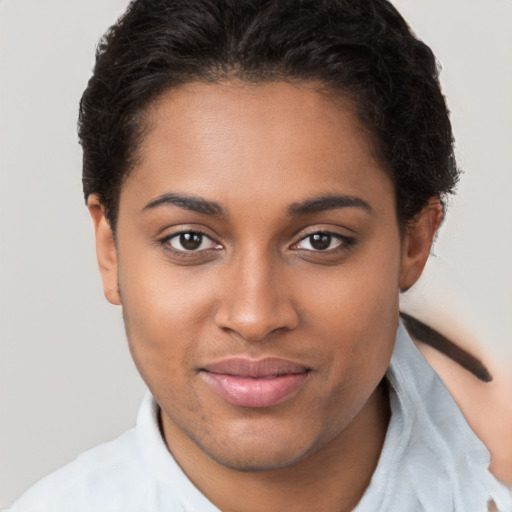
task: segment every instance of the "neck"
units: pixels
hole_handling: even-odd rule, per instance
[[[258,512],[262,510],[278,510],[284,512],[308,512],[315,510],[338,512],[350,511],[356,506],[366,489],[377,464],[384,441],[390,415],[388,394],[386,386],[379,386],[347,427],[335,438],[309,457],[287,468],[257,472],[241,472],[226,467],[216,462],[199,449],[190,439],[184,439],[164,421],[163,433],[175,459],[196,487],[213,503],[224,512]]]
[[[263,510],[272,510],[300,512],[315,510],[338,512],[350,511],[356,506],[367,488],[378,461],[386,433],[390,415],[387,386],[379,386],[347,427],[335,438],[308,457],[292,466],[277,470],[254,472],[241,472],[226,467],[216,462],[199,449],[193,441],[163,422],[163,433],[175,459],[192,482],[212,503],[225,512],[255,512]]]

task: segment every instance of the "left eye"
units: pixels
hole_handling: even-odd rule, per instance
[[[339,247],[344,243],[343,238],[339,235],[335,235],[331,233],[325,232],[319,232],[307,236],[301,240],[298,244],[295,245],[295,248],[304,250],[319,251],[325,251],[335,249]]]
[[[219,245],[210,238],[202,233],[190,231],[192,232],[185,232],[179,233],[167,239],[170,246],[177,251],[186,252],[191,252],[217,248]]]

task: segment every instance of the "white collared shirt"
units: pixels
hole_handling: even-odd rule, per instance
[[[387,375],[390,391],[391,418],[380,458],[370,484],[354,512],[486,512],[489,499],[493,499],[499,512],[512,512],[512,494],[489,473],[490,454],[469,426],[445,386],[417,349],[403,328],[399,327],[394,351]],[[9,512],[220,512],[189,480],[168,451],[158,425],[158,406],[149,392],[140,407],[136,426],[115,440],[88,451],[72,462],[38,482],[9,508]]]

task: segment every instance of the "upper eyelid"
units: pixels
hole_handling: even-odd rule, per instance
[[[356,230],[344,225],[340,225],[335,223],[316,223],[301,227],[293,232],[291,238],[299,240],[316,233],[327,233],[338,236],[342,237],[351,238],[356,236]]]
[[[327,234],[340,239],[345,240],[351,239],[355,239],[355,236],[344,234],[333,230],[333,228],[327,229],[316,228],[301,234],[301,231],[295,236],[296,240],[292,245],[296,245],[301,241],[313,235],[321,233],[323,234]]]
[[[161,237],[164,239],[169,239],[188,233],[196,233],[209,238],[213,240],[213,237],[207,233],[199,229],[179,229],[181,230],[171,233],[167,234]]]
[[[312,236],[320,233],[329,235],[333,238],[338,240],[341,245],[354,242],[354,237],[347,236],[336,233],[324,231],[317,231],[306,235],[300,238],[297,242],[293,243],[290,247],[292,248],[298,245]],[[319,251],[320,252],[329,252],[327,251]],[[312,250],[310,249],[304,249],[307,250]]]
[[[197,233],[202,235],[210,239],[215,242],[221,244],[218,240],[219,237],[216,233],[212,234],[210,230],[204,229],[200,227],[196,227],[182,226],[178,225],[176,226],[168,227],[160,231],[158,238],[160,241],[167,240],[185,233]],[[161,234],[170,229],[174,231],[165,234]]]
[[[330,235],[334,237],[345,239],[349,238],[353,238],[353,237],[332,231],[326,230],[317,230],[310,232],[300,237],[299,241],[303,240],[307,238],[316,234],[325,234]]]

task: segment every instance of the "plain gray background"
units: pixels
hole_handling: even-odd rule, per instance
[[[103,32],[123,10],[128,0],[0,0],[0,435],[0,507],[4,507],[32,483],[94,445],[113,438],[134,424],[138,406],[145,388],[135,369],[126,346],[120,310],[105,302],[96,265],[92,231],[81,193],[81,154],[76,135],[77,104],[92,69],[95,45]],[[512,207],[512,0],[398,0],[394,1],[418,35],[431,46],[444,68],[440,78],[451,109],[459,164],[465,172],[435,247],[435,253],[420,284],[404,298],[404,307],[436,325],[442,325],[446,334],[463,332],[469,345],[484,351],[499,364],[510,367],[512,362],[512,242],[511,231]]]

